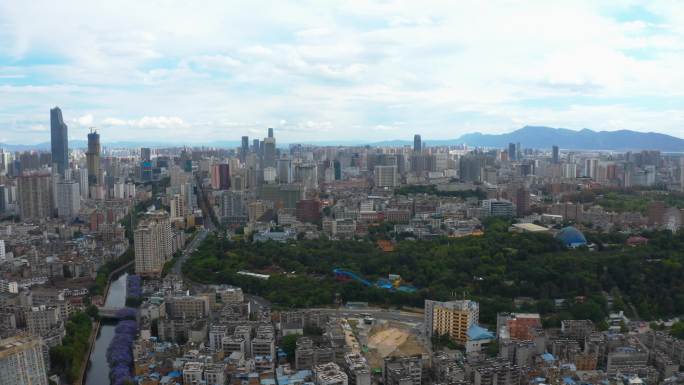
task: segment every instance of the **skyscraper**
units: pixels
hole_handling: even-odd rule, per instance
[[[8,202],[8,190],[6,186],[1,184],[0,185],[0,214],[2,214],[5,212]]]
[[[268,137],[264,139],[263,145],[264,143],[263,154],[263,161],[262,168],[271,167],[276,168],[276,139],[273,137]]]
[[[530,194],[529,190],[523,187],[516,190],[515,196],[516,210],[516,214],[518,217],[522,217],[528,214],[530,209]]]
[[[559,148],[557,145],[553,145],[555,146],[552,146],[552,163],[555,164],[559,164],[560,160],[559,152]]]
[[[259,139],[253,139],[253,142],[252,149],[254,153],[259,154],[260,152],[260,143]]]
[[[99,134],[91,129],[91,132],[87,135],[88,141],[88,148],[86,154],[88,174],[88,180],[89,186],[95,186],[100,184],[99,176],[100,172],[100,138]]]
[[[268,138],[272,138],[274,137],[273,128],[268,128]]]
[[[517,159],[516,147],[515,143],[509,143],[508,148],[508,159],[509,161],[513,161]]]
[[[68,167],[68,127],[63,121],[62,113],[60,107],[55,107],[50,110],[51,130],[51,145],[52,163],[56,165],[58,173],[63,176],[65,171]]]
[[[141,161],[145,162],[149,162],[151,159],[151,149],[149,148],[141,148]]]
[[[280,158],[277,163],[277,178],[279,183],[283,184],[287,184],[292,183],[293,179],[292,166],[292,161],[288,158]]]
[[[241,141],[240,158],[241,162],[245,162],[246,157],[249,152],[249,137],[247,136],[242,136]]]
[[[212,188],[216,190],[226,190],[230,189],[230,168],[228,164],[222,163],[212,165],[211,174],[211,178]]]
[[[422,142],[421,137],[419,134],[415,134],[417,135],[414,135],[414,140],[413,151],[417,153],[420,153],[422,150]]]
[[[39,337],[14,336],[9,338],[0,340],[0,383],[4,385],[48,385],[46,362],[43,355],[44,344],[43,340]]]

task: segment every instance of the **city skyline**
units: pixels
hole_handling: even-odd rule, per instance
[[[262,137],[265,127],[273,127],[287,142],[366,139],[371,142],[390,138],[408,140],[418,131],[425,138],[455,138],[469,132],[502,133],[530,124],[575,129],[652,131],[678,136],[684,121],[681,110],[684,78],[676,69],[682,65],[682,12],[677,5],[654,1],[648,4],[579,2],[569,4],[523,3],[433,5],[402,3],[293,4],[284,2],[270,7],[255,3],[238,7],[222,1],[197,10],[174,4],[161,8],[137,3],[103,7],[75,1],[66,6],[10,3],[1,5],[0,67],[0,143],[33,144],[47,141],[50,127],[44,112],[57,104],[63,109],[71,139],[82,139],[93,125],[111,141],[135,140],[150,141],[162,136],[170,141],[188,140],[187,133],[229,141],[239,141],[241,136]]]
[[[674,0],[474,1],[412,0],[280,1],[137,1],[34,0],[0,2],[0,385],[684,385],[684,70],[684,2]]]

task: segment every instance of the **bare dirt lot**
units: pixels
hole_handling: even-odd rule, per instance
[[[389,356],[404,355],[421,354],[426,352],[425,348],[421,344],[414,335],[412,335],[406,330],[394,327],[390,327],[377,331],[371,334],[368,343],[368,353],[366,354],[371,368],[381,368],[383,365],[383,359]]]

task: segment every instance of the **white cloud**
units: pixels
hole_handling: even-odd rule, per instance
[[[86,114],[88,115],[84,115],[76,119],[76,121],[79,125],[84,126],[89,126],[93,124],[93,121],[94,119],[92,114]]]
[[[174,116],[147,116],[137,119],[126,120],[122,119],[109,117],[102,120],[102,125],[107,126],[125,126],[135,128],[150,128],[159,129],[182,128],[186,126],[184,122],[180,117]]]
[[[674,106],[682,106],[684,89],[684,8],[679,3],[658,0],[644,4],[581,0],[569,2],[441,1],[264,2],[207,1],[202,7],[178,0],[159,4],[129,0],[99,4],[78,0],[56,3],[45,0],[27,2],[0,2],[0,63],[0,126],[12,127],[8,140],[22,142],[21,129],[48,122],[47,110],[57,103],[75,125],[113,127],[102,133],[114,140],[137,138],[152,140],[159,138],[154,129],[164,129],[170,140],[192,136],[234,140],[245,134],[263,136],[266,126],[281,127],[279,141],[351,139],[385,140],[387,135],[409,138],[418,131],[426,138],[455,137],[467,131],[501,132],[527,124],[539,124],[610,129],[628,128],[682,135]],[[653,17],[639,17],[638,7],[646,8]],[[637,15],[629,19],[613,16],[626,13]],[[30,140],[43,141],[37,132]]]

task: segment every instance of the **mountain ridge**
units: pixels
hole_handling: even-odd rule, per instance
[[[593,150],[616,151],[641,150],[659,150],[665,152],[684,152],[684,139],[669,135],[653,132],[640,132],[628,130],[604,131],[596,131],[586,128],[579,130],[528,125],[513,131],[501,134],[485,134],[477,132],[467,133],[455,139],[424,139],[423,142],[429,145],[456,145],[463,144],[474,147],[506,148],[509,143],[520,143],[525,148],[549,148],[554,145],[567,150]],[[103,145],[112,148],[159,147],[204,146],[229,148],[240,146],[240,141],[225,140],[208,143],[195,143],[135,141],[121,141],[109,142],[103,141]],[[361,140],[341,140],[280,142],[280,146],[297,143],[326,146],[334,146],[338,145],[349,146],[367,145],[374,147],[386,146],[391,147],[412,146],[414,141],[397,139],[372,142],[365,142]],[[43,150],[50,150],[50,142],[44,142],[32,145],[14,144],[9,145],[0,143],[0,147],[10,151]],[[86,148],[87,142],[83,140],[70,140],[70,148]]]

